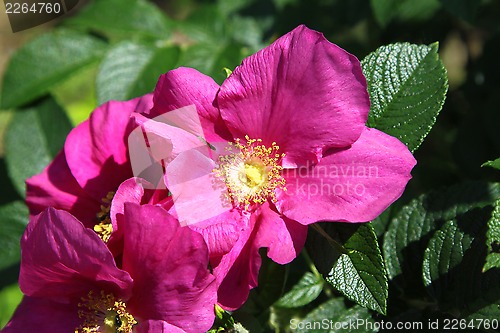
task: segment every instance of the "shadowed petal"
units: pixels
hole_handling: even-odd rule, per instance
[[[282,264],[287,264],[297,257],[304,245],[307,237],[307,227],[295,221],[289,219],[283,216],[271,209],[269,203],[265,202],[260,208],[256,214],[258,229],[255,242],[259,248],[264,247],[268,248],[268,257],[277,263]]]
[[[219,257],[229,252],[235,244],[249,223],[248,221],[248,217],[241,214],[236,210],[229,210],[206,221],[206,227],[200,227],[196,224],[188,226],[203,236],[208,247],[210,256],[213,257]]]
[[[113,257],[102,240],[97,235],[94,231],[86,228],[75,218],[67,212],[48,208],[29,223],[26,231],[21,240],[22,255],[19,282],[20,287],[25,295],[36,297],[42,297],[63,302],[70,302],[80,298],[93,289],[110,291],[119,298],[126,299],[130,296],[132,281],[128,273],[117,268]]]
[[[366,122],[370,104],[366,84],[359,61],[352,55],[326,40],[323,35],[302,25],[280,38],[268,47],[245,59],[222,84],[217,101],[222,116],[232,134],[236,137],[242,138],[246,135],[254,139],[260,138],[269,146],[274,140],[285,154],[284,165],[290,167],[304,164],[308,161],[315,163],[320,159],[323,151],[332,147],[344,147],[353,143],[360,135]]]
[[[128,127],[130,115],[134,112],[145,112],[151,107],[152,94],[128,101],[110,101],[97,108],[91,115],[89,119],[80,124],[69,133],[64,147],[68,165],[78,184],[98,200],[104,198],[109,191],[114,191],[122,181],[132,176],[132,172],[128,163],[127,148],[126,144],[129,127]]]
[[[169,190],[149,190],[152,188],[152,184],[143,179],[134,177],[126,180],[119,186],[112,200],[110,211],[110,216],[112,224],[112,234],[107,244],[112,253],[116,256],[121,255],[123,248],[123,235],[124,211],[125,203],[130,202],[140,204],[144,204],[148,203],[163,206],[166,210],[172,206],[172,200],[167,195]]]
[[[217,260],[212,259],[211,263],[214,268],[213,272],[217,280],[218,288],[218,303],[227,310],[235,310],[242,306],[248,297],[249,291],[258,285],[258,274],[261,264],[261,259],[255,239],[257,229],[250,226],[241,232],[238,239],[229,252]]]
[[[220,258],[219,263],[213,263],[215,275],[219,285],[218,292],[218,300],[220,305],[228,310],[236,310],[247,300],[250,290],[258,285],[258,275],[261,264],[259,249],[263,247],[268,248],[267,256],[279,264],[286,264],[293,260],[303,248],[307,235],[307,227],[280,215],[270,208],[269,204],[265,202],[252,217],[251,226],[239,232],[239,238],[228,253]]]
[[[278,201],[276,205],[282,214],[303,224],[308,224],[323,220],[346,222],[364,222],[372,220],[380,214],[393,202],[401,196],[407,183],[411,177],[410,173],[416,161],[405,145],[395,138],[377,130],[366,128],[359,139],[348,149],[331,151],[314,167],[289,170],[284,172],[287,191],[278,193]]]
[[[94,225],[97,213],[100,209],[100,202],[95,198],[90,197],[79,185],[74,178],[67,164],[64,151],[61,151],[55,158],[53,162],[46,167],[43,172],[30,178],[26,182],[27,187],[26,202],[32,216],[37,215],[48,207],[53,207],[59,209],[67,210],[83,222],[89,227]]]
[[[44,333],[67,332],[72,332],[81,325],[81,320],[78,316],[78,309],[77,304],[65,304],[54,302],[44,298],[29,297],[25,296],[17,308],[11,320],[1,331],[3,333],[18,333],[31,332]]]

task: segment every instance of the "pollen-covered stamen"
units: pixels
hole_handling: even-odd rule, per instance
[[[238,139],[227,147],[228,154],[219,156],[218,161],[218,165],[214,170],[215,175],[224,181],[228,189],[228,193],[230,197],[236,205],[241,205],[247,208],[253,204],[261,204],[269,199],[273,202],[277,201],[275,191],[278,187],[286,191],[285,184],[285,180],[281,173],[283,169],[280,163],[285,154],[279,154],[279,147],[274,141],[269,148],[262,144],[262,139],[251,139],[245,135],[246,143],[244,144]]]
[[[131,333],[134,325],[138,323],[127,310],[124,302],[114,297],[113,294],[107,294],[103,291],[98,295],[91,291],[87,297],[82,297],[82,302],[78,304],[79,309],[78,316],[83,320],[83,324],[79,327],[75,329],[75,333]]]
[[[108,192],[105,198],[102,199],[101,210],[97,215],[97,220],[98,218],[99,223],[94,226],[94,230],[104,242],[107,242],[109,239],[113,230],[110,215],[111,202],[114,196],[115,192]]]

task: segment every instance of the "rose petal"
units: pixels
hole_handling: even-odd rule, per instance
[[[307,227],[295,221],[289,219],[283,216],[271,209],[270,205],[266,201],[255,214],[257,221],[256,225],[258,229],[255,239],[256,244],[259,248],[264,247],[268,248],[268,257],[280,264],[287,264],[297,257],[304,245],[307,237]]]
[[[366,128],[358,140],[348,149],[331,151],[314,167],[306,167],[284,171],[287,191],[279,191],[277,207],[279,211],[289,218],[304,224],[308,224],[323,220],[347,222],[364,222],[372,220],[380,214],[393,202],[401,196],[407,183],[411,177],[410,173],[416,161],[405,145],[395,138],[377,130]]]
[[[209,250],[210,258],[219,257],[229,252],[233,247],[239,238],[241,233],[249,226],[248,216],[245,216],[236,210],[229,210],[206,221],[206,227],[199,227],[198,224],[188,226],[192,229],[201,234],[204,238]]]
[[[141,333],[184,333],[187,332],[178,327],[161,320],[150,320],[141,322],[136,326],[134,328],[134,332]]]
[[[86,226],[90,227],[95,225],[96,215],[100,210],[100,202],[89,196],[79,185],[74,178],[66,162],[64,151],[61,151],[55,158],[53,162],[46,167],[43,172],[30,178],[26,182],[27,187],[26,202],[33,217],[49,207],[53,207],[59,209],[67,210],[83,222]]]
[[[104,290],[112,293],[119,298],[126,299],[130,296],[132,281],[128,273],[117,268],[113,257],[102,240],[91,230],[85,227],[75,218],[67,212],[48,208],[29,223],[21,242],[22,255],[19,282],[20,287],[25,295],[36,297],[42,297],[63,302],[70,302],[87,295],[90,290]]]
[[[230,311],[235,310],[242,306],[248,297],[249,291],[258,285],[258,274],[261,264],[261,258],[258,249],[258,245],[255,241],[256,229],[254,230],[253,226],[249,226],[246,230],[241,231],[238,240],[233,246],[230,252],[217,259],[211,259],[212,268],[214,266],[213,272],[217,280],[218,288],[218,302],[225,309]]]
[[[366,84],[359,61],[352,55],[326,40],[321,33],[311,30],[302,25],[280,38],[268,47],[245,59],[222,84],[217,100],[222,117],[234,137],[242,138],[246,135],[254,139],[261,138],[266,145],[276,142],[286,154],[283,162],[285,166],[290,167],[304,164],[308,161],[317,162],[321,157],[323,151],[331,147],[344,147],[353,143],[360,135],[366,122],[370,104]]]
[[[143,179],[134,177],[123,182],[119,187],[115,194],[111,203],[110,216],[113,231],[107,243],[108,247],[115,257],[120,256],[123,251],[123,237],[124,209],[125,203],[130,202],[140,204],[144,204],[148,203],[160,206],[166,209],[170,209],[172,206],[172,202],[171,197],[168,197],[168,190],[149,190],[155,186]]]
[[[144,112],[151,107],[152,94],[124,102],[110,101],[99,107],[91,114],[90,118],[79,125],[71,131],[67,138],[64,149],[67,157],[67,163],[78,184],[98,200],[104,198],[109,191],[114,191],[122,181],[132,176],[128,160],[126,141],[129,129],[128,125],[131,112]]]
[[[118,232],[122,235],[124,230],[120,230],[123,228],[124,211],[124,207],[125,203],[130,202],[140,204],[143,202],[144,188],[141,184],[146,181],[139,178],[130,178],[123,182],[118,188],[114,196],[111,204],[110,213],[110,217],[112,222],[113,228],[113,234]]]
[[[228,310],[236,310],[247,300],[250,290],[258,285],[258,275],[261,264],[259,249],[263,247],[268,248],[268,257],[281,264],[286,264],[294,259],[304,246],[307,234],[307,227],[280,215],[270,208],[269,203],[265,203],[253,214],[250,224],[246,229],[240,231],[238,239],[229,252],[221,257],[218,262],[211,261],[219,285],[218,292],[218,300],[220,305]]]
[[[199,227],[204,227],[214,223],[219,223],[221,214],[228,218],[234,217],[235,219],[239,219],[239,212],[231,212],[232,208],[232,204],[226,199],[228,197],[227,188],[224,182],[220,179],[214,176],[213,171],[215,164],[213,160],[208,157],[209,152],[204,148],[192,149],[181,152],[166,166],[165,177],[165,182],[172,194],[174,205],[175,215],[178,219],[181,225],[195,225]]]
[[[163,176],[164,167],[174,159],[181,153],[191,150],[195,150],[204,151],[208,157],[210,148],[202,136],[191,133],[184,129],[165,122],[147,118],[141,115],[135,115],[131,118],[140,126],[132,132],[129,138],[129,145],[132,168],[136,177],[140,177],[155,185],[155,188],[164,189]],[[202,135],[204,133],[197,133]]]
[[[216,289],[215,280],[208,270],[208,251],[201,235],[187,228],[181,227],[179,223],[162,208],[149,205],[140,206],[132,203],[126,203],[125,210],[123,268],[128,271],[134,280],[134,294],[128,304],[131,310],[140,317],[167,321],[189,332],[207,331],[211,326],[214,319],[214,305],[216,301]]]
[[[214,106],[214,102],[219,86],[213,79],[191,68],[180,67],[180,68],[170,71],[160,77],[154,92],[154,106],[148,116],[152,118],[171,111],[191,105],[195,106],[200,118],[204,133],[205,139],[209,142],[228,141],[231,137],[220,116],[218,109]]]
[[[25,296],[17,308],[12,318],[6,326],[0,332],[5,333],[35,332],[40,333],[69,332],[73,332],[81,325],[82,321],[78,316],[78,309],[77,304],[67,304],[59,303],[42,298],[29,297]]]

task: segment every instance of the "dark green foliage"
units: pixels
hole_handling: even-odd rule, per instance
[[[268,259],[264,251],[258,287],[252,291],[246,304],[234,314],[219,310],[212,332],[241,331],[243,326],[252,332],[378,332],[380,323],[421,322],[426,330],[430,321],[458,320],[500,319],[500,179],[499,168],[500,145],[498,108],[500,41],[500,2],[488,0],[307,0],[196,0],[158,1],[134,0],[93,0],[48,32],[28,41],[12,55],[6,67],[1,86],[0,108],[14,113],[5,127],[0,165],[2,191],[0,200],[0,312],[10,314],[20,296],[16,285],[20,257],[19,240],[28,221],[28,209],[20,199],[25,195],[25,179],[42,171],[61,148],[72,126],[67,116],[68,106],[52,97],[72,78],[84,72],[93,89],[87,111],[109,100],[127,100],[152,91],[160,74],[180,66],[193,67],[212,77],[220,84],[242,60],[300,24],[323,32],[327,38],[361,59],[371,99],[371,109],[367,125],[399,138],[415,155],[418,162],[404,196],[369,224],[321,223],[310,228],[305,252],[289,265],[281,266]],[[489,331],[487,327],[469,326],[462,329]],[[340,323],[363,322],[355,329]],[[9,316],[1,315],[1,323],[5,323]],[[324,320],[333,324],[317,327]]]

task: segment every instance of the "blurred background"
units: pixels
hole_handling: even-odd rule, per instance
[[[209,1],[183,0],[161,1],[113,0],[80,1],[70,13],[43,25],[12,34],[4,8],[0,4],[0,78],[8,71],[9,59],[21,48],[41,48],[35,41],[42,35],[55,31],[75,31],[80,35],[91,36],[100,47],[90,59],[63,73],[43,89],[43,93],[50,92],[72,127],[84,120],[96,106],[109,99],[128,99],[153,90],[158,75],[179,66],[193,67],[221,82],[225,79],[224,66],[232,70],[244,58],[301,24],[324,33],[327,38],[361,59],[380,46],[396,42],[423,44],[439,43],[439,54],[447,70],[450,86],[445,104],[432,131],[415,154],[418,163],[402,202],[424,192],[470,179],[500,181],[499,172],[481,165],[500,156],[500,109],[498,101],[500,94],[500,0],[225,0]],[[23,180],[48,163],[44,159],[33,169],[18,172],[11,169],[5,158],[4,136],[14,117],[14,109],[27,108],[40,94],[18,101],[5,101],[8,95],[4,88],[0,124],[0,165],[1,183],[0,204],[4,205],[23,199]],[[16,283],[18,264],[0,264],[0,328],[6,323],[21,297]]]

